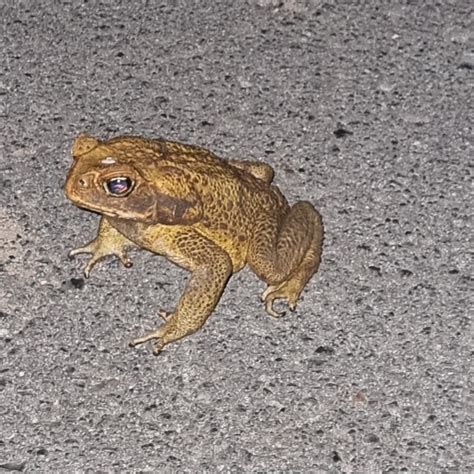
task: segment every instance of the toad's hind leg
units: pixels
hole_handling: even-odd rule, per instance
[[[249,264],[256,274],[269,285],[262,295],[268,313],[272,316],[277,317],[283,315],[272,308],[275,299],[286,299],[290,309],[294,310],[303,289],[313,274],[317,271],[321,259],[323,236],[323,228],[321,216],[310,203],[301,201],[295,204],[288,212],[281,222],[268,223],[268,221],[257,224],[254,240],[249,252]]]

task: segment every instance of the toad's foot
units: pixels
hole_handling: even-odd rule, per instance
[[[295,311],[297,305],[297,301],[303,288],[295,279],[291,279],[278,285],[271,285],[262,293],[261,298],[264,301],[266,310],[269,315],[275,318],[281,317],[285,315],[285,311],[278,311],[273,308],[274,300],[281,299],[287,300],[290,311]]]
[[[99,225],[98,233],[95,239],[90,242],[86,245],[75,249],[70,252],[68,256],[73,256],[78,254],[85,253],[92,254],[84,269],[84,275],[88,278],[92,269],[97,262],[107,256],[112,255],[117,256],[125,267],[133,266],[127,254],[126,249],[134,246],[134,244],[122,234],[113,227],[106,218],[102,218]]]
[[[83,270],[85,277],[88,278],[92,269],[97,262],[110,255],[113,255],[119,258],[123,265],[128,268],[132,266],[132,263],[127,253],[122,247],[116,248],[104,246],[102,242],[97,238],[86,245],[72,250],[69,254],[70,257],[84,253],[92,254],[92,257],[88,261]]]
[[[164,332],[163,330],[163,326],[158,329],[138,338],[136,338],[129,342],[129,347],[134,347],[138,345],[149,341],[150,340],[156,340],[153,344],[153,353],[156,355],[160,353],[165,344],[162,338]]]
[[[142,344],[151,340],[156,340],[153,344],[153,352],[155,355],[159,354],[165,345],[175,339],[171,337],[174,331],[175,332],[175,325],[172,320],[173,314],[172,312],[165,311],[161,310],[158,314],[165,322],[162,326],[157,329],[141,337],[136,338],[129,342],[129,347],[134,347],[140,344]]]

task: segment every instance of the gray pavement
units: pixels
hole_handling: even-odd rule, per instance
[[[473,68],[472,3],[468,0],[411,2],[294,0],[141,2],[85,1],[4,1],[0,2],[1,39],[0,114],[0,470],[32,472],[266,472],[270,471],[331,472],[473,472],[467,403],[470,385],[471,343],[470,177],[473,152]],[[213,316],[199,333],[167,348],[156,358],[147,346],[131,350],[127,340],[159,325],[157,310],[174,308],[188,273],[147,252],[134,252],[131,270],[107,259],[85,282],[80,272],[85,258],[67,259],[68,251],[94,237],[99,217],[73,207],[62,193],[73,137],[82,130],[106,139],[122,133],[161,137],[203,145],[225,157],[264,160],[276,169],[276,181],[291,202],[308,198],[320,209],[327,229],[322,267],[304,293],[297,312],[276,321],[266,315],[258,296],[265,286],[247,269],[234,276]]]

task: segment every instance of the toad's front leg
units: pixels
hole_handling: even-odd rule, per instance
[[[170,259],[192,272],[191,277],[182,295],[174,312],[165,316],[165,323],[156,330],[144,336],[131,341],[129,345],[134,346],[151,340],[155,340],[153,353],[158,354],[166,344],[180,339],[195,332],[201,328],[217,304],[228,280],[232,272],[232,263],[228,254],[208,239],[193,231],[188,230],[180,233],[173,237],[173,250]]]
[[[88,253],[93,255],[88,261],[84,269],[84,275],[88,278],[91,270],[98,261],[110,255],[117,256],[125,267],[130,267],[132,264],[127,254],[126,249],[135,246],[134,244],[112,226],[106,218],[102,217],[99,226],[98,233],[95,239],[90,242],[86,245],[73,250],[68,254],[72,256],[83,253]]]

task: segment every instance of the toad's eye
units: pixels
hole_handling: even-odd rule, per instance
[[[112,178],[105,182],[104,187],[107,193],[112,196],[119,197],[123,197],[129,194],[133,187],[133,183],[131,179],[127,177],[116,177]]]

